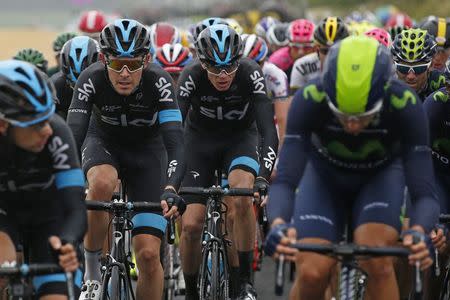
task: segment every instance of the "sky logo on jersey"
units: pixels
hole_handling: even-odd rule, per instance
[[[79,88],[77,89],[78,93],[78,100],[83,101],[88,101],[91,95],[96,93],[95,88],[91,79],[89,77],[88,82],[84,83],[83,82],[82,88]]]
[[[53,167],[56,169],[70,169],[70,165],[68,163],[68,156],[65,152],[69,147],[68,143],[63,143],[62,139],[58,136],[55,136],[51,141],[48,146],[48,148],[52,155],[53,159]]]
[[[265,90],[264,79],[264,78],[258,70],[255,70],[250,76],[251,80],[253,81],[254,89],[253,93],[258,94],[266,94]]]
[[[167,171],[168,176],[169,178],[171,177],[173,173],[175,173],[177,165],[178,165],[178,162],[175,160],[171,160],[173,161],[170,161]]]
[[[236,110],[238,109],[227,111],[229,112],[224,112],[222,106],[218,106],[216,109],[212,108],[208,108],[201,106],[200,107],[200,113],[208,117],[213,119],[224,120],[240,120],[244,118],[248,109],[250,103],[246,103],[246,104],[243,109],[244,110]]]
[[[269,152],[267,153],[267,157],[264,157],[263,159],[265,163],[265,168],[266,168],[271,171],[273,167],[275,160],[277,156],[276,153],[272,147],[269,147]]]
[[[161,77],[160,77],[158,81],[158,82],[155,83],[155,85],[160,93],[161,97],[159,100],[159,102],[173,102],[172,95],[172,93],[170,89],[168,89],[172,84],[165,79],[167,78]]]
[[[180,96],[185,97],[189,97],[191,93],[196,87],[191,75],[189,75],[188,78],[189,79],[185,81],[184,85],[180,86]]]

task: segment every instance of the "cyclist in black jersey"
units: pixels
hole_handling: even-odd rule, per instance
[[[73,38],[77,36],[77,34],[73,32],[64,32],[60,34],[59,34],[53,42],[52,49],[53,47],[54,57],[56,62],[56,66],[49,68],[48,73],[49,76],[53,76],[56,73],[60,71],[60,56],[63,45],[68,41]]]
[[[436,51],[436,43],[433,38],[426,30],[416,29],[407,29],[398,34],[393,42],[391,49],[398,78],[410,86],[419,96],[422,101],[431,93],[443,87],[445,79],[441,72],[436,70],[431,70],[431,65],[432,59]]]
[[[16,250],[18,245],[25,246],[29,254],[27,261],[37,263],[56,263],[54,251],[60,250],[59,263],[66,272],[75,272],[75,285],[78,291],[81,284],[81,273],[76,253],[76,246],[82,239],[87,227],[85,206],[83,201],[84,187],[84,177],[80,168],[74,141],[69,128],[59,116],[54,115],[53,88],[46,81],[46,76],[33,66],[24,62],[11,60],[0,62],[0,154],[2,158],[0,165],[0,263],[16,261]],[[39,298],[52,299],[59,299],[67,294],[65,273],[51,275],[35,276],[33,284]]]
[[[98,60],[99,47],[97,42],[93,39],[86,36],[77,36],[65,43],[61,51],[60,58],[61,71],[57,72],[50,78],[54,84],[57,98],[56,107],[56,111],[63,119],[67,119],[67,111],[71,102],[75,85],[78,78],[82,71],[90,65]]]
[[[186,186],[210,186],[214,184],[214,171],[219,168],[228,173],[228,180],[230,187],[253,188],[262,194],[267,191],[269,178],[277,155],[278,139],[273,120],[273,106],[267,95],[264,77],[261,69],[257,63],[247,58],[241,58],[241,39],[235,31],[226,25],[214,25],[202,30],[196,42],[196,48],[199,60],[186,67],[180,75],[178,97],[185,125],[185,147],[189,150],[187,157],[188,170],[182,184]],[[232,263],[232,275],[239,272],[241,286],[240,297],[254,299],[256,294],[250,282],[251,267],[255,232],[255,218],[250,197],[235,197],[229,207],[234,216],[233,235],[239,258],[239,268]],[[180,247],[183,269],[185,276],[187,299],[196,299],[198,295],[196,288],[196,284],[201,252],[200,247],[201,235],[205,211],[205,199],[185,197],[189,205],[182,219],[182,231]],[[258,156],[256,149],[258,145],[258,130],[263,142]]]
[[[184,155],[181,122],[181,115],[170,75],[160,67],[149,62],[149,35],[145,27],[137,21],[129,19],[118,19],[104,28],[100,36],[101,60],[88,67],[81,75],[76,83],[67,121],[73,132],[77,145],[81,149],[83,170],[87,175],[89,186],[88,199],[105,201],[110,199],[119,177],[127,182],[129,200],[136,202],[146,201],[162,203],[164,217],[158,214],[140,213],[133,217],[133,243],[139,270],[139,276],[136,293],[138,299],[159,299],[162,295],[163,273],[159,257],[161,239],[164,235],[167,222],[165,218],[177,214],[177,206],[182,212],[184,203],[177,193],[184,171]],[[89,230],[85,240],[86,272],[85,276],[86,286],[82,292],[82,296],[98,287],[101,275],[98,259],[101,254],[102,242],[107,230],[106,213],[88,213]],[[166,201],[169,197],[175,200],[174,206],[168,211]]]

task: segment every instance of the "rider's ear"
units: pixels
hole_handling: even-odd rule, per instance
[[[144,57],[144,67],[146,67],[151,60],[151,56],[152,55],[148,54]]]
[[[106,63],[106,58],[104,54],[100,52],[99,55],[99,60],[103,62],[105,65]]]
[[[4,120],[0,120],[0,135],[1,135],[5,136],[8,128],[9,127],[9,123]]]

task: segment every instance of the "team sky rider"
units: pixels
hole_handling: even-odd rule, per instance
[[[59,34],[55,40],[54,39],[53,46],[54,55],[56,62],[56,66],[49,68],[48,73],[49,76],[51,76],[59,71],[60,71],[60,55],[62,48],[66,42],[73,38],[77,36],[77,34],[75,33],[69,32],[66,32]]]
[[[391,48],[391,53],[393,57],[395,67],[398,78],[410,86],[418,95],[422,101],[430,94],[444,86],[445,79],[441,72],[435,70],[431,70],[431,62],[436,50],[436,44],[433,37],[425,30],[417,29],[406,29],[396,36]]]
[[[289,114],[286,137],[280,156],[277,177],[271,188],[269,198],[269,217],[274,227],[267,238],[266,254],[272,255],[286,225],[292,219],[301,243],[337,243],[341,238],[347,210],[352,210],[354,229],[353,234],[355,243],[371,246],[392,246],[396,244],[401,226],[399,218],[405,183],[409,186],[412,201],[411,228],[422,236],[430,231],[436,222],[439,214],[439,206],[435,197],[433,170],[429,146],[427,122],[420,100],[412,89],[390,75],[391,58],[388,50],[373,39],[363,36],[346,38],[331,48],[326,59],[322,76],[314,80],[295,94]],[[335,260],[328,257],[310,253],[300,253],[285,246],[287,241],[283,239],[283,244],[276,247],[278,251],[295,257],[298,271],[293,291],[294,299],[322,299],[324,295]],[[378,258],[360,261],[360,265],[369,275],[367,290],[370,299],[400,299],[391,258]],[[415,253],[409,256],[409,264],[420,262],[423,269],[433,264],[424,241],[412,247],[409,234],[403,241]]]
[[[54,115],[53,91],[45,75],[30,64],[20,61],[11,60],[0,62],[0,153],[2,157],[0,168],[0,263],[16,261],[16,247],[25,241],[30,255],[30,262],[39,263],[56,263],[55,258],[49,249],[49,242],[54,251],[59,250],[59,264],[67,272],[76,272],[74,276],[77,293],[81,285],[81,273],[75,249],[85,233],[87,226],[85,205],[83,200],[84,186],[84,177],[79,165],[76,146],[69,128],[59,116]],[[39,299],[66,299],[67,291],[65,273],[51,275],[37,276],[32,280]]]
[[[19,51],[13,58],[13,59],[27,62],[32,64],[38,68],[41,72],[47,73],[48,62],[45,58],[42,52],[39,51],[35,49],[30,48],[26,48]]]
[[[82,71],[86,69],[90,65],[98,60],[99,46],[95,40],[86,36],[78,36],[68,41],[62,49],[60,57],[61,63],[61,71],[53,75],[51,79],[55,87],[57,99],[56,107],[56,111],[62,118],[67,119],[67,112],[71,103],[74,88],[78,78]]]
[[[430,17],[422,24],[421,24],[420,28],[428,31],[428,33],[434,37],[437,45],[436,52],[433,58],[431,65],[432,69],[438,70],[443,72],[445,69],[445,64],[447,60],[450,56],[450,18],[444,18]]]
[[[272,63],[265,61],[268,53],[268,47],[264,39],[254,34],[245,36],[242,41],[243,47],[242,56],[251,58],[261,66],[265,80],[266,85],[269,98],[273,101],[275,116],[278,127],[279,144],[281,145],[284,138],[285,127],[286,125],[287,112],[289,107],[288,94],[288,80],[286,75],[282,70]]]
[[[177,193],[185,169],[181,117],[171,79],[168,73],[158,66],[149,62],[149,36],[146,28],[137,21],[129,19],[119,19],[104,28],[100,36],[101,60],[83,71],[76,84],[72,101],[68,115],[68,123],[74,134],[77,145],[82,151],[82,165],[89,184],[87,199],[106,201],[111,198],[119,176],[127,182],[129,200],[136,202],[159,202],[161,198],[164,216],[169,217],[177,213],[177,206],[182,212],[184,203]],[[163,272],[159,257],[160,245],[166,226],[166,219],[159,214],[139,213],[133,217],[133,242],[139,273],[136,291],[137,299],[158,299],[162,297],[163,279]],[[89,231],[85,239],[86,284],[81,297],[91,297],[99,291],[100,271],[99,259],[108,224],[106,213],[88,212]],[[167,199],[174,199],[174,206],[168,211]],[[90,122],[92,109],[94,113]]]
[[[331,16],[324,19],[316,26],[314,33],[314,41],[316,48],[316,53],[311,53],[300,58],[295,61],[291,75],[290,82],[290,90],[292,95],[299,89],[306,85],[307,82],[319,76],[322,68],[323,63],[330,47],[336,42],[343,39],[349,35],[347,27],[343,21],[338,17]]]
[[[188,170],[183,182],[183,186],[198,186],[205,187],[213,185],[215,169],[220,168],[227,172],[229,185],[233,188],[253,188],[263,196],[268,187],[268,181],[276,158],[278,143],[277,135],[273,120],[273,109],[272,104],[266,93],[265,83],[261,68],[252,60],[245,58],[240,59],[241,40],[234,30],[225,25],[213,25],[201,32],[196,42],[196,48],[199,60],[184,69],[179,80],[178,98],[185,125],[185,147],[190,150],[187,155]],[[241,290],[240,297],[254,299],[256,294],[250,282],[252,266],[255,231],[255,219],[251,199],[247,197],[234,197],[228,208],[234,216],[233,235],[239,258],[239,267],[232,262],[231,276],[240,276]],[[186,284],[186,299],[198,299],[197,278],[201,255],[201,236],[204,220],[206,199],[185,197],[189,205],[182,219],[182,232],[180,244],[183,271]],[[258,130],[263,142],[260,154],[260,165],[256,151],[258,144]]]

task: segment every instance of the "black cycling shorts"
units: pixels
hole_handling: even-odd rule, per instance
[[[116,140],[99,135],[88,133],[82,147],[82,165],[83,171],[87,174],[88,170],[95,166],[106,164],[113,166],[118,172],[120,178],[126,182],[128,199],[133,202],[152,202],[159,203],[162,192],[166,182],[167,154],[160,136],[147,139],[135,143],[121,144]],[[161,238],[164,234],[167,223],[166,219],[161,216],[161,213],[136,213],[133,218],[133,235],[142,234],[150,234]]]
[[[61,226],[64,217],[60,204],[60,199],[56,198],[57,193],[56,188],[52,187],[45,190],[37,191],[4,192],[0,193],[0,231],[5,232],[11,239],[17,249],[24,249],[25,260],[30,263],[58,263],[56,255],[51,249],[48,240],[49,237],[53,235],[59,236]],[[33,285],[38,297],[56,294],[67,295],[67,287],[65,274],[61,273],[45,275],[37,276],[33,278]],[[78,294],[80,290],[82,275],[79,269],[74,276],[75,282],[75,293]]]
[[[219,169],[228,175],[233,169],[240,169],[251,173],[256,177],[259,171],[259,165],[257,152],[258,140],[258,135],[255,129],[249,129],[239,133],[234,133],[227,136],[222,135],[218,136],[207,135],[188,129],[185,131],[185,142],[187,170],[183,181],[182,186],[209,187],[216,183],[216,178],[215,171]],[[185,195],[183,197],[188,204],[197,203],[202,204],[206,204],[207,197]]]

